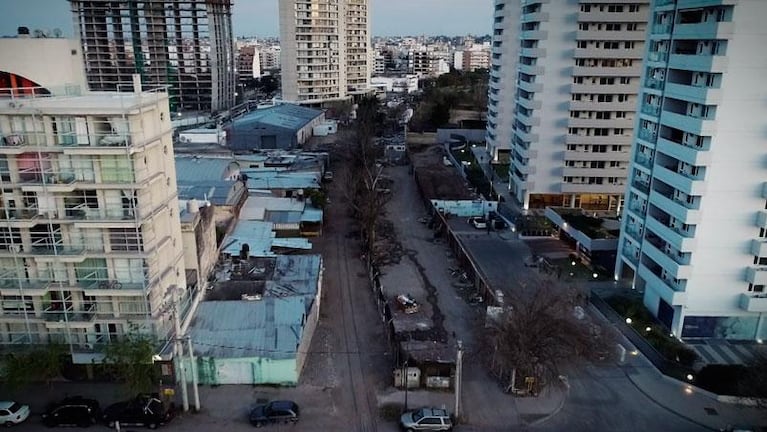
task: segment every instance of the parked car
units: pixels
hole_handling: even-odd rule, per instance
[[[16,402],[10,401],[2,401],[0,404],[0,423],[6,426],[10,426],[24,422],[29,416],[30,410],[28,405],[22,405]]]
[[[300,415],[300,410],[298,405],[292,401],[273,401],[266,404],[256,406],[250,411],[249,420],[252,425],[256,427],[260,427],[267,424],[280,422],[289,423],[294,423],[298,422]]]
[[[56,403],[50,404],[47,408],[46,412],[42,414],[42,419],[44,424],[49,427],[60,426],[74,426],[87,427],[97,423],[101,416],[99,404],[96,400],[84,398],[80,396],[76,396],[66,398]]]
[[[407,432],[416,431],[447,431],[452,430],[453,425],[449,413],[444,409],[429,407],[404,413],[400,419],[400,424]]]
[[[468,223],[477,229],[486,229],[487,227],[487,221],[482,217],[472,217],[468,219]]]
[[[144,426],[153,429],[168,422],[172,417],[172,412],[159,398],[158,394],[140,394],[133,399],[126,401],[116,403],[106,408],[102,417],[104,422],[112,429],[119,420],[120,426]]]

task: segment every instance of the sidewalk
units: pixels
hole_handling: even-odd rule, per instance
[[[622,344],[627,350],[627,362],[620,367],[635,387],[658,405],[675,414],[708,429],[717,431],[729,425],[767,426],[767,409],[720,402],[715,394],[666,376],[656,369],[650,361],[621,333],[620,339]]]

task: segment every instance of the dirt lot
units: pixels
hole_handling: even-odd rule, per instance
[[[423,134],[413,134],[408,134],[408,154],[414,171],[415,179],[422,196],[429,199],[452,200],[473,199],[474,197],[469,190],[467,181],[459,175],[454,166],[446,166],[443,162],[445,151],[444,147],[436,143],[436,134],[431,133]]]

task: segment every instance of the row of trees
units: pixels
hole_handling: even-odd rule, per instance
[[[412,122],[412,129],[416,131],[436,129],[449,123],[451,118],[451,110],[461,108],[472,110],[477,113],[477,119],[481,119],[481,113],[487,110],[488,94],[488,83],[489,77],[487,69],[480,69],[475,71],[467,72],[454,70],[433,79],[427,79],[422,82],[423,95]]]
[[[149,391],[155,388],[159,380],[159,370],[152,360],[158,344],[154,339],[142,334],[133,332],[123,338],[104,346],[104,362],[92,364],[94,375],[103,379],[118,382],[122,385],[127,394],[132,394]],[[43,383],[51,385],[53,381],[67,374],[67,370],[72,368],[70,351],[68,345],[60,344],[30,346],[26,349],[7,353],[0,358],[0,376],[7,390],[16,390],[33,383]]]

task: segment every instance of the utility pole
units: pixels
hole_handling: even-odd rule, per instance
[[[194,402],[195,412],[200,412],[200,401],[199,394],[197,373],[196,362],[193,350],[193,346],[190,335],[185,338],[187,339],[190,362],[190,371],[192,376],[192,380],[193,398]]]
[[[175,330],[174,340],[175,344],[175,355],[174,355],[176,366],[180,376],[180,384],[182,396],[183,409],[184,413],[189,411],[189,403],[185,368],[183,362],[183,342],[181,338],[181,332],[178,287],[174,287],[173,298],[173,315]]]
[[[456,372],[455,389],[455,396],[454,415],[457,424],[460,418],[460,400],[461,396],[462,374],[462,365],[463,349],[461,340],[457,340]]]

